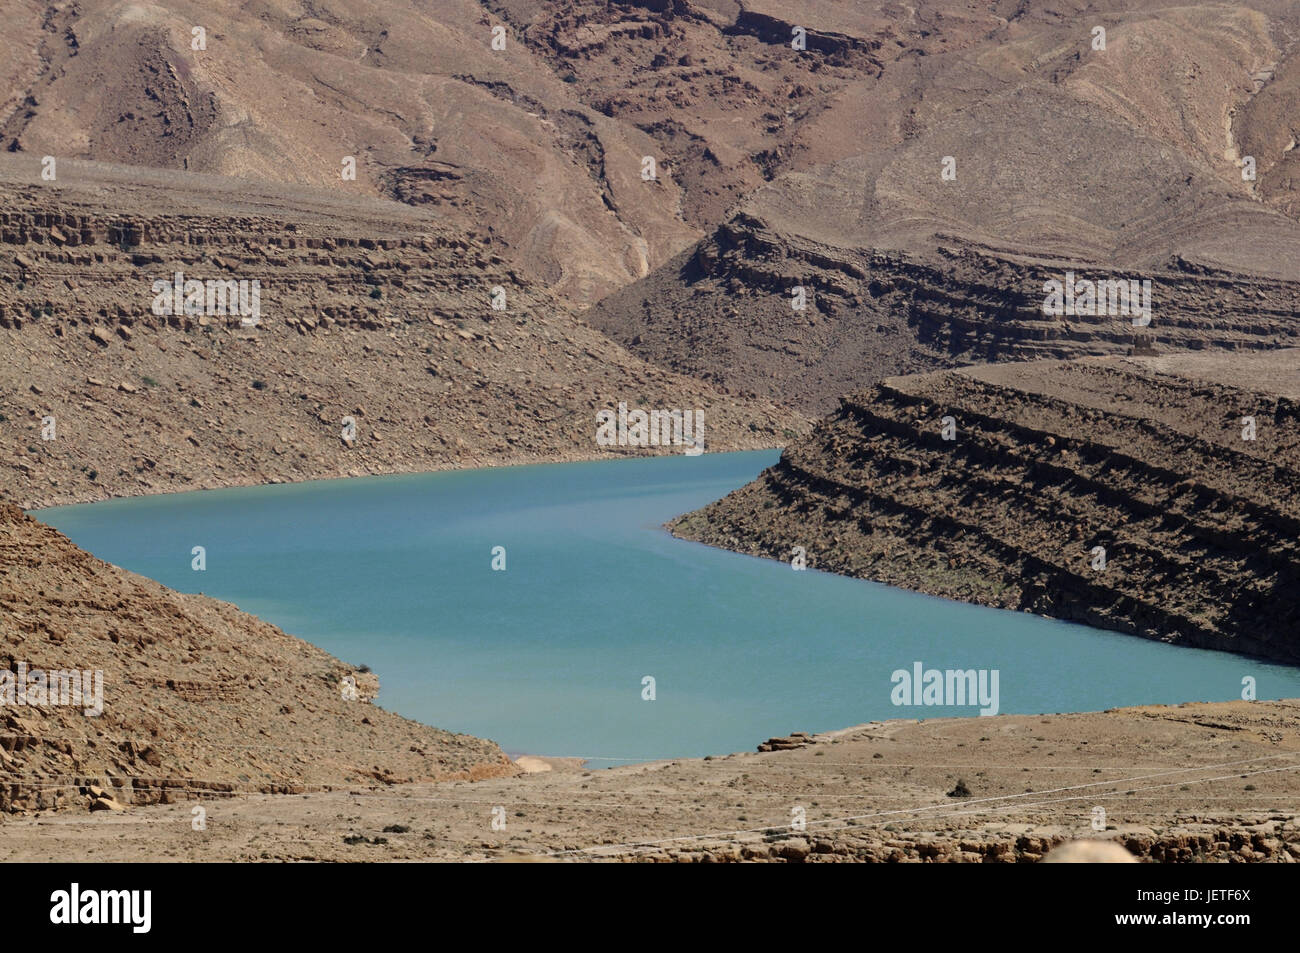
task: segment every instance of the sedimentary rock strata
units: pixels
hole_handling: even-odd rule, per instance
[[[37,160],[10,158],[0,165],[0,353],[0,493],[27,506],[160,491],[546,460],[586,459],[627,449],[598,446],[596,414],[619,405],[704,411],[706,450],[775,446],[806,425],[800,415],[648,365],[577,319],[565,305],[518,273],[489,233],[459,234],[426,211],[376,199],[354,199],[217,178],[66,163],[59,187],[40,185]],[[260,316],[253,326],[239,312],[208,314],[221,303],[207,286],[233,282],[226,304],[252,297],[239,287],[257,283]],[[205,283],[194,313],[167,300],[178,276]]]
[[[989,366],[890,379],[852,397],[754,482],[672,525],[677,535],[788,561],[794,546],[806,547],[809,565],[953,598],[1058,617],[1174,643],[1236,651],[1295,663],[1300,651],[1300,350],[1273,353],[1038,362]]]

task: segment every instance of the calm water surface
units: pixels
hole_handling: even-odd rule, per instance
[[[491,738],[509,751],[606,759],[599,763],[732,752],[791,730],[821,731],[884,718],[975,714],[976,708],[893,706],[891,674],[920,660],[927,668],[997,669],[1001,712],[1065,712],[1137,704],[1238,698],[1243,675],[1257,678],[1259,698],[1300,697],[1300,671],[1221,653],[1173,647],[1018,613],[974,607],[674,540],[661,523],[739,488],[778,458],[772,451],[638,459],[330,481],[148,497],[42,510],[34,514],[97,556],[173,587],[225,599],[354,664],[369,664],[381,677],[383,707],[430,724]],[[190,569],[194,546],[206,547],[207,571]],[[506,571],[492,571],[492,549],[506,549]],[[655,678],[656,699],[643,701],[643,676]]]

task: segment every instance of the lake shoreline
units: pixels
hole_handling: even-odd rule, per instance
[[[1003,714],[986,717],[889,718],[811,734],[762,739],[756,732],[747,750],[594,768],[589,759],[531,755],[521,746],[507,764],[464,780],[376,776],[344,785],[284,784],[279,794],[209,788],[160,793],[130,784],[115,790],[124,801],[118,825],[95,820],[51,825],[40,817],[8,817],[0,854],[11,861],[88,852],[108,861],[189,859],[242,861],[491,860],[851,862],[855,861],[1034,862],[1067,840],[1096,839],[1113,842],[1142,860],[1300,860],[1300,821],[1283,807],[1300,793],[1286,760],[1300,750],[1294,700],[1136,706],[1071,714]],[[200,842],[188,833],[189,811],[197,801],[220,820]],[[171,598],[207,606],[273,630],[230,605],[171,592]],[[1111,813],[1101,832],[1089,827],[1098,805]],[[51,805],[64,814],[85,807],[73,797]],[[802,808],[803,830],[791,825],[793,809]],[[859,588],[872,583],[829,576]],[[1170,777],[1184,793],[1170,797]],[[397,718],[377,708],[368,717]],[[376,750],[366,763],[385,758]]]
[[[544,453],[505,455],[489,454],[434,466],[375,466],[364,468],[323,468],[318,471],[285,479],[260,479],[256,477],[201,477],[191,482],[144,486],[95,487],[102,492],[78,491],[31,496],[11,500],[25,511],[34,513],[49,508],[145,497],[162,496],[201,491],[276,486],[371,477],[430,474],[479,470],[493,470],[549,464],[579,463],[676,456],[682,451],[618,447],[588,451],[553,451]],[[727,441],[718,448],[706,451],[713,454],[783,449],[781,445],[760,441],[752,443]]]
[[[384,679],[384,706],[418,721],[496,740],[509,751],[591,757],[603,765],[740,751],[788,730],[825,731],[866,720],[1058,711],[1235,698],[1241,661],[1220,652],[1187,651],[1022,612],[1007,612],[826,572],[792,572],[790,564],[673,538],[663,524],[746,484],[781,456],[770,450],[735,454],[675,455],[376,477],[144,497],[37,513],[92,553],[181,592],[203,591],[301,636],[336,657],[372,666]],[[920,665],[967,671],[992,679],[987,700],[893,698],[890,673]],[[1262,665],[1256,671],[1262,697],[1300,695],[1297,672]],[[623,622],[618,640],[606,637],[609,610],[626,604],[647,607]],[[597,579],[601,596],[583,599]],[[1164,673],[1150,683],[1141,671]]]

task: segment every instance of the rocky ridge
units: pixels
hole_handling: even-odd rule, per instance
[[[691,251],[680,253],[644,279],[610,294],[588,313],[592,323],[649,360],[721,384],[760,393],[812,413],[830,412],[840,396],[890,376],[978,362],[1211,349],[1293,347],[1300,304],[1300,230],[1294,212],[1296,133],[1281,104],[1294,114],[1300,29],[1294,5],[1194,3],[1172,10],[1137,0],[1100,6],[1080,1],[1059,12],[1038,4],[993,5],[995,24],[953,41],[969,23],[941,18],[930,56],[886,60],[882,74],[841,91],[831,115],[847,130],[862,130],[850,152],[798,163],[745,194]],[[1072,274],[1083,280],[1149,282],[1151,311],[1144,323],[1117,311],[1055,315],[1044,311],[1046,284]],[[811,29],[843,5],[819,4],[799,14]],[[838,143],[825,121],[801,115],[796,123]],[[1090,48],[1088,24],[1105,25],[1105,49]],[[841,22],[871,14],[840,9]],[[802,308],[792,304],[796,287],[807,296]]]
[[[810,566],[981,604],[1028,611],[1175,643],[1240,652],[1295,664],[1300,654],[1294,634],[1300,622],[1300,350],[1254,355],[1202,355],[993,365],[891,379],[849,398],[753,483],[670,525],[677,535],[770,558],[789,559],[793,546],[805,546]]]
[[[626,400],[631,407],[704,410],[707,450],[775,446],[806,425],[799,415],[648,365],[595,331],[514,268],[488,234],[460,235],[423,211],[374,199],[349,199],[234,180],[69,163],[58,188],[31,184],[40,166],[29,159],[0,162],[0,193],[7,199],[0,217],[0,333],[0,493],[29,506],[206,487],[595,457],[634,450],[596,445],[596,413]],[[240,315],[154,314],[155,281],[170,287],[177,272],[196,280],[259,282],[260,322],[248,327]],[[355,438],[346,439],[344,417],[355,422]],[[51,417],[54,439],[43,439]]]

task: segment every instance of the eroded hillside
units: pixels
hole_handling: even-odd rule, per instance
[[[789,561],[795,546],[805,547],[809,566],[982,604],[1029,611],[1180,644],[1236,651],[1294,663],[1300,659],[1300,371],[1300,350],[1264,354],[1206,355],[1007,364],[894,378],[853,396],[752,484],[672,524],[678,535],[745,552]]]
[[[708,451],[779,445],[805,423],[774,405],[719,393],[707,385],[647,364],[574,318],[550,293],[519,274],[486,233],[461,235],[420,209],[374,199],[341,199],[318,191],[282,189],[229,179],[65,163],[58,186],[40,184],[37,160],[11,157],[0,164],[0,353],[0,493],[28,506],[173,490],[533,461],[589,458],[628,449],[596,445],[596,413],[625,401],[632,407],[703,410]],[[260,323],[247,327],[242,315],[155,314],[156,281],[172,287],[178,271],[188,280],[260,282]],[[491,306],[498,288],[505,308]]]
[[[1300,230],[1295,219],[1296,70],[1300,13],[1293,4],[1160,4],[1069,4],[1054,15],[1046,4],[1024,3],[981,41],[951,45],[933,55],[887,64],[870,89],[894,89],[899,98],[878,104],[899,126],[878,135],[862,135],[852,154],[789,170],[752,193],[696,248],[601,302],[588,318],[642,356],[690,374],[790,401],[806,411],[828,411],[840,395],[885,376],[974,362],[1205,348],[1270,348],[1294,344],[1300,305]],[[1048,314],[1044,284],[1072,274],[1089,280],[1150,281],[1150,318],[1137,326],[1126,312]],[[1093,47],[1093,25],[1106,29],[1104,50]],[[794,289],[804,288],[805,307],[794,308]]]
[[[377,678],[227,604],[199,595],[182,594],[92,557],[11,504],[0,504],[0,669],[15,680],[5,701],[0,730],[0,811],[13,812],[93,805],[92,784],[118,805],[165,803],[254,792],[287,793],[358,783],[495,777],[518,772],[494,743],[421,725],[369,704],[379,689]],[[98,673],[98,697],[85,678],[81,705],[61,688],[57,705],[38,690],[35,672]]]
[[[502,23],[475,0],[346,0],[324,4],[248,4],[234,0],[168,0],[148,4],[82,0],[77,2],[7,3],[0,137],[8,151],[223,175],[320,188],[348,195],[383,196],[429,207],[459,231],[489,230],[510,246],[527,275],[580,302],[639,277],[699,236],[678,214],[679,190],[668,174],[648,183],[641,179],[641,158],[657,151],[649,134],[582,105],[569,84],[539,61],[516,36],[504,36],[504,49],[495,49],[493,28]],[[347,157],[354,159],[355,178],[344,179]]]

